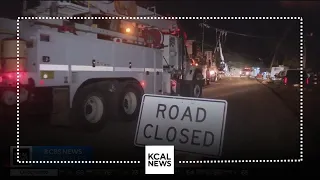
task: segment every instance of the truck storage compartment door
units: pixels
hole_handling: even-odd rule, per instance
[[[60,33],[48,30],[40,30],[38,34],[37,42],[38,54],[38,58],[39,72],[40,82],[35,83],[41,86],[56,86],[67,85],[69,82],[69,67],[67,57],[67,53],[72,53],[76,54],[81,52],[67,52],[67,46],[70,45],[67,40],[74,35]]]

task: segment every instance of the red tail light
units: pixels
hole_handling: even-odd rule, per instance
[[[306,79],[306,83],[308,86],[309,82],[309,78]]]
[[[140,84],[142,87],[143,88],[146,86],[145,81],[141,81]]]
[[[288,77],[284,77],[284,81],[283,79],[285,85],[286,84],[287,84],[288,79],[286,78]]]
[[[27,77],[27,76],[26,72],[19,72],[19,74],[16,73],[18,72],[11,72],[9,73],[4,73],[0,75],[0,83],[3,83],[10,86],[16,86],[17,80],[18,77],[19,79],[19,81],[25,80]]]
[[[171,80],[171,85],[172,87],[176,87],[177,83],[175,80]]]

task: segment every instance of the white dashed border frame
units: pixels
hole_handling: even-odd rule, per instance
[[[187,161],[179,161],[179,163],[184,164],[196,164],[203,163],[207,164],[212,163],[266,163],[264,162],[271,163],[296,162],[303,162],[303,70],[304,46],[303,17],[18,17],[17,22],[17,146],[16,144],[17,151],[17,163],[48,164],[75,164],[73,163],[81,164],[85,163],[92,164],[130,164],[140,164],[140,161],[20,161],[19,158],[20,137],[19,120],[20,122],[19,113],[19,88],[20,84],[19,65],[19,41],[20,35],[19,24],[20,20],[43,19],[149,19],[153,20],[162,19],[190,20],[196,20],[200,19],[211,20],[300,20],[299,42],[300,50],[300,103],[299,109],[300,111],[300,129],[299,133],[300,139],[300,157],[297,159],[290,159],[268,160],[209,160]]]

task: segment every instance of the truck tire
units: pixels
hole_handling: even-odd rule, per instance
[[[193,97],[197,98],[201,98],[202,96],[202,86],[198,83],[194,83],[192,93],[193,93],[192,96]]]
[[[109,106],[108,101],[110,94],[107,90],[107,88],[103,87],[98,83],[94,83],[86,86],[80,89],[77,93],[74,100],[71,113],[73,121],[74,126],[78,129],[90,132],[98,131],[102,130],[105,126],[104,126],[108,119],[108,115],[110,110]]]
[[[214,77],[210,77],[210,82],[215,82],[214,79]]]
[[[15,122],[16,122],[17,114],[17,109],[16,105],[7,105],[0,103],[0,121],[13,120]],[[20,104],[20,111],[19,115],[22,116],[22,113],[21,112],[23,108],[22,107],[21,108],[22,104]]]
[[[202,74],[200,70],[196,69],[193,79],[194,82],[192,86],[192,94],[191,96],[196,98],[200,98],[202,96],[203,82],[201,86],[201,83],[199,83],[203,78]]]
[[[194,75],[193,80],[202,80],[203,78],[203,76],[201,72],[197,72],[197,70]]]
[[[17,116],[16,109],[15,107],[13,113],[12,112],[12,107],[5,105],[1,103],[0,104],[0,114],[1,120],[2,122],[0,122],[1,124],[3,121],[5,122],[10,120],[8,119],[12,119],[16,117]],[[15,122],[17,121],[15,120],[14,120]]]
[[[139,84],[137,83],[129,83],[125,85],[121,93],[120,92],[120,96],[119,101],[120,99],[119,106],[119,112],[121,119],[125,120],[126,121],[132,121],[137,120],[139,114],[141,102],[143,94],[143,90]]]

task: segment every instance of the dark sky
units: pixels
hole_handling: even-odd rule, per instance
[[[320,14],[320,2],[312,1],[251,1],[205,1],[201,0],[175,1],[166,1],[162,1],[152,2],[157,6],[157,11],[161,14],[169,14],[173,16],[303,16],[304,20],[304,28],[305,32],[313,32],[314,36],[308,39],[308,66],[320,66],[318,45],[320,41]],[[298,51],[299,47],[299,25],[299,21],[279,20],[211,20],[207,23],[218,28],[225,29],[231,31],[253,35],[272,37],[276,39],[267,39],[251,38],[229,34],[225,46],[226,48],[239,53],[245,53],[255,58],[262,57],[268,63],[275,48],[276,44],[281,38],[287,28],[291,28],[281,47],[278,58],[282,59],[281,52],[290,51],[292,55],[299,57]],[[181,22],[187,32],[188,36],[201,41],[201,29],[198,25],[202,20],[185,20]],[[215,43],[215,30],[205,30],[205,42],[211,44]],[[146,4],[153,4],[149,0]]]
[[[148,5],[156,5],[158,13],[165,15],[169,14],[173,16],[304,16],[305,32],[313,32],[314,36],[308,39],[308,66],[320,66],[320,61],[318,57],[320,56],[318,48],[320,44],[320,19],[320,2],[314,1],[239,1],[218,1],[190,0],[186,1],[178,0],[161,0],[157,1],[139,1],[139,4]],[[298,21],[278,20],[210,20],[207,23],[215,27],[241,33],[260,36],[275,37],[274,39],[250,38],[236,35],[228,34],[224,49],[228,49],[234,52],[247,54],[256,59],[260,57],[265,59],[267,64],[270,60],[276,44],[283,35],[285,30],[290,26],[290,30],[284,42],[280,51],[290,51],[292,56],[298,56],[298,50],[299,46],[298,37]],[[199,26],[200,20],[184,20],[180,22],[190,38],[201,40],[201,29]],[[1,8],[0,14],[9,14],[16,17],[20,9],[21,5],[14,0]],[[215,45],[215,30],[205,30],[205,44]]]

